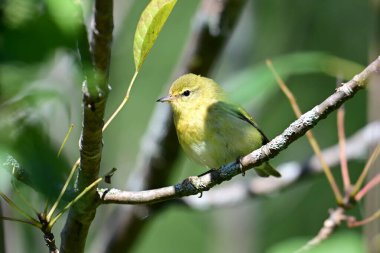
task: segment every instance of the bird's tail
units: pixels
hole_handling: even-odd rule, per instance
[[[260,177],[267,177],[272,176],[277,177],[281,177],[281,174],[276,170],[267,162],[266,162],[261,165],[257,167],[254,168],[257,173]]]

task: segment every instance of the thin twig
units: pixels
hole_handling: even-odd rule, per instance
[[[80,159],[78,159],[74,164],[71,169],[70,173],[65,182],[64,186],[63,186],[57,199],[54,203],[52,207],[48,213],[46,219],[49,222],[56,209],[66,191],[67,188],[75,172],[79,165],[80,161]]]
[[[24,223],[30,225],[31,225],[38,228],[39,230],[41,227],[42,226],[38,223],[33,222],[29,220],[25,220],[9,217],[4,216],[0,216],[1,221],[2,220],[5,220],[17,222]]]
[[[57,157],[59,157],[69,137],[71,133],[73,128],[74,128],[74,124],[71,124],[66,135],[65,136],[65,137],[61,145],[57,154]]]
[[[78,201],[87,193],[92,189],[101,181],[102,181],[102,178],[98,178],[98,179],[88,186],[69,203],[50,221],[48,226],[49,230],[53,227],[56,222],[66,211]]]
[[[15,209],[19,214],[27,219],[32,223],[39,224],[39,221],[34,218],[28,214],[23,210],[19,207],[9,198],[2,192],[0,192],[0,197],[1,197],[6,201],[8,205]]]
[[[379,218],[380,216],[380,210],[379,210],[370,216],[362,220],[358,221],[352,218],[348,223],[348,226],[351,227],[351,228],[365,225]]]
[[[354,189],[352,193],[352,196],[356,196],[354,195],[359,191],[364,182],[366,177],[367,177],[368,172],[370,169],[372,165],[376,160],[380,153],[380,143],[379,143],[372,153],[365,166],[354,187]]]
[[[370,181],[355,195],[355,199],[356,201],[360,201],[362,198],[364,196],[374,187],[378,185],[380,182],[380,174],[377,174],[374,178],[370,179]]]
[[[345,193],[349,193],[351,189],[351,185],[349,173],[348,168],[346,153],[346,141],[344,125],[344,119],[345,113],[344,106],[341,106],[338,110],[337,115],[337,119],[338,137],[339,141],[340,153],[339,158],[340,156],[340,164],[343,181],[345,192]]]
[[[337,203],[341,203],[343,201],[343,197],[331,172],[331,170],[327,164],[321,153],[321,151],[317,141],[314,136],[310,129],[306,134],[308,140],[313,150],[321,164],[325,174],[332,189],[334,193]],[[296,117],[300,118],[302,113],[292,92],[290,91],[285,83],[279,75],[275,69],[271,61],[267,59],[266,64],[272,72],[275,77],[277,82],[281,89],[287,97],[295,113]]]
[[[136,78],[139,72],[137,71],[136,71],[133,76],[128,87],[128,89],[124,98],[120,104],[117,108],[113,113],[111,116],[104,125],[102,131],[104,132],[108,126],[118,114],[124,106],[128,100],[130,95],[130,93]]]

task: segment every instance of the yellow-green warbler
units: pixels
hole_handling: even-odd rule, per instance
[[[159,102],[169,102],[173,109],[174,115],[174,121],[179,141],[187,155],[200,164],[211,169],[216,169],[223,165],[233,161],[266,144],[268,140],[259,128],[253,118],[242,108],[226,101],[224,93],[222,89],[217,83],[210,79],[193,74],[186,74],[177,79],[170,88],[169,95],[156,101]],[[259,176],[266,177],[270,176],[281,177],[280,173],[273,168],[267,162],[255,168]]]

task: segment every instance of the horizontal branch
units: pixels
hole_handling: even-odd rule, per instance
[[[235,205],[249,198],[260,196],[264,196],[281,190],[294,184],[299,181],[315,174],[323,173],[321,165],[316,156],[313,156],[306,161],[298,162],[294,161],[281,164],[275,168],[282,174],[282,178],[266,178],[256,177],[249,181],[242,184],[242,182],[231,183],[220,188],[214,190],[200,199],[192,197],[182,199],[186,204],[196,209],[204,209],[230,205]],[[376,121],[370,123],[355,133],[346,140],[347,161],[365,159],[368,155],[368,150],[380,142],[380,121]],[[29,186],[38,191],[35,185],[31,184],[29,180],[30,176],[12,156],[7,155],[0,158],[0,167],[7,171],[17,180]],[[329,167],[336,167],[339,163],[339,144],[323,149],[322,154]],[[64,199],[69,200],[74,198],[74,192],[70,191],[64,195]],[[118,190],[112,189],[113,194],[117,194]],[[141,194],[139,195],[131,196],[131,198],[137,197],[141,198]]]
[[[360,73],[348,82],[336,89],[334,93],[327,98],[323,102],[304,114],[290,125],[284,132],[265,145],[249,154],[241,158],[240,163],[233,162],[221,167],[220,169],[211,171],[201,176],[193,176],[186,179],[182,182],[175,185],[157,189],[133,192],[114,189],[102,189],[98,191],[101,203],[106,204],[110,203],[129,204],[141,204],[154,203],[186,196],[193,195],[209,190],[214,186],[228,180],[242,172],[242,170],[247,170],[264,162],[274,157],[296,140],[302,136],[321,120],[325,118],[333,111],[356,94],[356,92],[365,87],[368,80],[373,73],[380,71],[380,56]]]
[[[247,200],[255,197],[268,195],[285,189],[303,180],[311,177],[316,174],[320,174],[324,171],[318,159],[315,155],[305,161],[298,162],[294,161],[288,162],[275,167],[282,174],[282,178],[267,178],[255,177],[247,182],[242,183],[241,181],[223,185],[223,187],[216,189],[199,199],[194,196],[183,198],[182,200],[185,204],[193,209],[197,209],[202,210],[227,206],[234,206]],[[346,141],[347,161],[357,160],[365,160],[368,155],[368,150],[380,142],[380,120],[369,124],[359,130],[349,138]],[[322,155],[330,168],[339,165],[339,144],[323,149]]]

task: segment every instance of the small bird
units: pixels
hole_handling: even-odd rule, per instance
[[[169,95],[158,99],[157,102],[169,102],[173,110],[173,116],[179,142],[187,155],[198,163],[211,169],[218,169],[223,165],[236,160],[243,156],[267,143],[268,139],[258,127],[252,116],[251,116],[240,106],[227,102],[224,92],[220,86],[211,79],[193,74],[185,74],[177,79],[172,85],[169,91]],[[264,177],[272,176],[279,177],[282,175],[277,171],[267,162],[255,168],[259,176]]]

